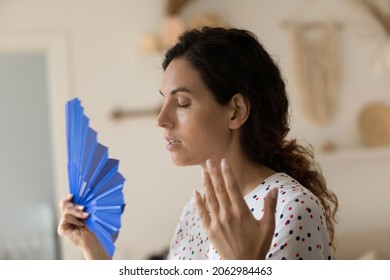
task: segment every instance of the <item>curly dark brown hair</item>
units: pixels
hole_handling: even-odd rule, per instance
[[[305,147],[301,145],[294,139],[286,139],[289,129],[289,103],[284,81],[279,68],[273,59],[260,43],[256,35],[249,31],[235,28],[203,27],[204,28],[190,30],[181,35],[177,44],[167,51],[162,66],[164,71],[174,58],[182,57],[188,60],[197,70],[218,103],[227,104],[235,94],[240,93],[250,102],[250,113],[248,119],[242,127],[240,140],[245,153],[253,162],[265,165],[278,172],[284,172],[295,179],[317,196],[324,208],[328,230],[334,249],[335,216],[338,206],[337,196],[327,188],[325,179],[318,164],[315,162],[311,146]]]

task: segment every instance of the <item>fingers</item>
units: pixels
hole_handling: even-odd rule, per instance
[[[84,211],[84,206],[80,205],[76,205],[72,203],[69,203],[68,207],[65,209],[64,216],[73,216],[80,219],[86,219],[89,215],[89,213],[85,212]]]
[[[207,228],[209,227],[211,220],[210,215],[209,217],[208,211],[206,207],[205,203],[200,193],[196,191],[194,191],[195,202],[196,210],[201,221],[203,225]]]
[[[230,204],[228,196],[225,187],[224,181],[221,174],[220,170],[217,169],[214,164],[211,160],[207,160],[206,164],[207,170],[202,170],[202,182],[204,190],[204,200],[198,192],[194,191],[197,212],[202,222],[206,229],[208,229],[212,221],[218,221],[222,212],[226,217],[227,209]]]
[[[62,221],[61,225],[73,225],[78,227],[82,227],[85,226],[85,223],[81,220],[72,215],[66,214],[68,215],[64,215]]]
[[[64,214],[66,207],[67,209],[67,206],[71,201],[73,198],[73,194],[69,194],[61,198],[59,202],[58,207],[63,215],[63,212]]]
[[[202,178],[205,196],[205,202],[200,196],[195,196],[198,214],[203,213],[201,218],[204,226],[208,227],[213,220],[215,224],[225,223],[229,223],[234,216],[238,217],[240,219],[250,214],[249,208],[248,208],[236,181],[232,169],[226,159],[222,159],[221,164],[216,165],[212,160],[206,160],[206,170],[202,171]]]
[[[238,186],[231,167],[227,161],[226,159],[222,159],[221,163],[221,167],[226,189],[231,205],[234,210],[239,211],[244,209],[247,210],[248,208],[243,198],[242,192]]]
[[[206,164],[207,168],[206,177],[203,184],[207,184],[208,190],[206,193],[206,199],[208,194],[213,192],[213,194],[216,198],[215,201],[218,206],[216,210],[222,212],[226,212],[231,206],[230,200],[227,192],[225,182],[221,169],[216,166],[213,161],[207,160]],[[211,211],[214,209],[210,209]]]
[[[211,181],[209,173],[205,171],[202,171],[202,181],[205,194],[205,206],[208,211],[211,219],[217,219],[219,211],[219,207],[217,199],[215,193],[213,185]]]
[[[206,198],[210,194],[214,195],[216,199],[217,206],[215,206],[210,210],[218,211],[222,216],[226,214],[232,210],[238,213],[245,213],[241,211],[249,212],[248,208],[243,198],[243,196],[234,176],[232,169],[226,159],[222,159],[220,166],[221,167],[217,167],[211,160],[206,161],[208,179],[207,177],[204,185],[207,187]]]
[[[89,214],[83,211],[85,207],[81,205],[77,205],[71,202],[72,198],[73,198],[73,194],[68,194],[60,199],[58,206],[61,211],[63,215],[72,215],[76,217],[81,219],[85,219]]]
[[[85,220],[89,215],[88,213],[84,212],[84,206],[80,205],[77,205],[71,202],[73,196],[72,194],[68,194],[68,195],[61,198],[59,203],[58,206],[62,213],[62,217],[61,220],[59,224],[59,228],[58,232],[60,233],[60,229],[61,229],[70,225],[77,226],[85,226],[85,222],[82,220]]]
[[[63,215],[58,226],[58,227],[57,231],[60,236],[64,235],[64,232],[68,229],[74,227],[85,227],[85,219],[88,218],[89,214],[83,211],[84,210],[84,206],[78,205],[76,205],[70,202],[65,199],[66,203],[64,203],[68,206],[64,209]],[[60,204],[62,204],[61,201]]]

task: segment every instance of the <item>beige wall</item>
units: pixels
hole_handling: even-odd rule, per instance
[[[158,92],[162,72],[160,68],[161,54],[143,54],[139,48],[140,39],[147,34],[159,32],[162,21],[165,1],[158,0],[0,0],[0,33],[35,34],[47,33],[62,34],[66,37],[67,61],[68,98],[79,96],[91,121],[91,126],[99,132],[99,140],[110,148],[110,156],[120,159],[120,170],[126,178],[125,192],[127,205],[123,218],[123,226],[118,241],[115,259],[142,259],[152,252],[162,250],[169,242],[179,215],[185,203],[200,184],[199,167],[182,168],[174,167],[164,146],[163,131],[155,126],[155,118],[130,119],[115,123],[110,117],[111,111],[118,106],[137,109],[156,106],[161,101]],[[256,33],[260,39],[279,62],[286,77],[293,107],[292,122],[292,135],[311,144],[319,150],[325,139],[332,139],[342,150],[359,150],[362,145],[356,125],[357,114],[364,104],[371,100],[377,99],[390,102],[390,75],[386,78],[376,76],[371,65],[373,53],[377,46],[375,39],[379,33],[375,24],[359,10],[351,6],[348,1],[266,0],[198,0],[188,6],[183,15],[187,18],[210,10],[220,15],[234,26],[249,29]],[[281,27],[281,22],[292,19],[313,20],[329,19],[339,21],[342,25],[340,32],[342,79],[339,93],[337,119],[322,127],[315,126],[304,117],[299,107],[299,97],[293,75],[294,71],[291,44],[288,30]],[[389,197],[389,173],[376,171],[375,160],[367,164],[366,157],[370,157],[371,152],[359,152],[360,156],[353,160],[357,171],[344,172],[345,158],[350,159],[348,153],[323,157],[324,168],[333,188],[347,205],[342,205],[340,231],[347,232],[360,229],[367,220],[371,227],[390,227],[390,218],[385,221],[368,210],[375,206],[380,208],[385,196]],[[365,178],[367,186],[358,188],[359,196],[349,189],[363,181],[355,177],[352,186],[348,181],[347,173]],[[63,242],[64,258],[77,258],[81,256],[68,243]],[[381,164],[390,167],[390,158],[388,150],[383,150],[384,155]],[[375,190],[376,184],[370,184],[370,177],[378,179],[378,183],[388,185]],[[67,192],[65,182],[57,191],[57,199]],[[362,219],[350,220],[357,210]],[[367,194],[372,200],[362,202]]]

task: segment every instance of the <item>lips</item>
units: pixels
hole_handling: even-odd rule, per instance
[[[167,142],[167,149],[170,150],[178,145],[180,145],[182,142],[178,139],[174,137],[169,136],[165,137],[165,138]]]
[[[172,144],[178,144],[182,142],[175,140],[170,140],[169,139],[168,144],[174,145]]]
[[[170,144],[178,144],[182,142],[178,139],[174,137],[168,136],[166,137],[165,138],[169,145]]]

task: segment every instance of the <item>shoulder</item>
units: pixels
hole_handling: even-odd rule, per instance
[[[302,214],[304,213],[310,216],[315,213],[320,214],[324,212],[323,206],[321,204],[319,200],[312,192],[302,185],[297,181],[288,175],[284,174],[282,177],[283,179],[278,187],[279,191],[278,202],[277,207],[277,211],[301,212]]]
[[[332,251],[330,241],[327,230],[324,210],[318,198],[310,191],[295,180],[285,174],[283,183],[278,186],[279,190],[278,202],[275,214],[275,220],[276,224],[273,245],[267,258],[280,259],[327,259],[332,257]]]
[[[252,198],[258,200],[265,197],[271,189],[278,188],[279,195],[278,196],[277,210],[282,210],[288,206],[289,207],[301,208],[307,205],[322,210],[321,204],[317,197],[309,190],[303,186],[296,180],[290,176],[284,173],[276,173],[266,179],[256,188],[251,192],[244,197],[249,203]]]
[[[283,216],[286,214],[294,215],[298,213],[302,214],[305,213],[323,212],[322,206],[317,198],[313,193],[303,186],[295,179],[284,173],[276,173],[266,179],[251,192],[244,197],[251,211],[257,220],[263,216],[263,208],[264,206],[263,201],[267,194],[274,188],[278,188],[278,198],[275,215],[277,216],[283,214]]]

